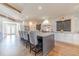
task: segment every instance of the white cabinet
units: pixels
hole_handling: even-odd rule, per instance
[[[63,33],[60,34],[59,32],[61,39],[59,39],[63,42],[64,42],[67,40],[63,37],[65,37],[65,34]]]
[[[79,45],[79,34],[77,33],[61,33],[57,32],[59,33],[55,33],[55,40],[58,41],[68,43],[72,44]]]
[[[58,41],[69,43],[71,43],[72,45],[73,41],[73,34],[69,33],[55,33],[55,40]]]
[[[64,33],[55,33],[55,40],[58,41],[62,41],[63,43],[64,39]]]
[[[76,34],[73,36],[74,40],[73,41],[75,45],[79,45],[79,34]]]
[[[55,33],[54,37],[55,35],[55,40],[57,41],[61,41],[61,35],[59,33]]]
[[[69,43],[73,43],[73,34],[67,33],[69,34],[65,33],[67,34],[64,34],[65,42]]]

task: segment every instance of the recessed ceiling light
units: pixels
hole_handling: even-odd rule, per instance
[[[38,10],[42,10],[42,6],[38,6]]]

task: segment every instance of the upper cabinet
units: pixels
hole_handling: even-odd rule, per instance
[[[36,27],[36,29],[40,31],[41,29],[41,24],[37,24]]]

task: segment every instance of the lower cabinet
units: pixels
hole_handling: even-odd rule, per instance
[[[75,34],[73,37],[74,41],[73,39],[73,43],[76,45],[79,45],[79,34]]]
[[[58,41],[68,43],[72,44],[79,45],[79,34],[73,33],[55,33],[55,40]]]

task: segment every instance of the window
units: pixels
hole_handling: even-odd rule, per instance
[[[69,19],[67,20],[61,21],[57,21],[57,31],[62,31],[60,30],[67,31],[71,31],[71,20]]]

